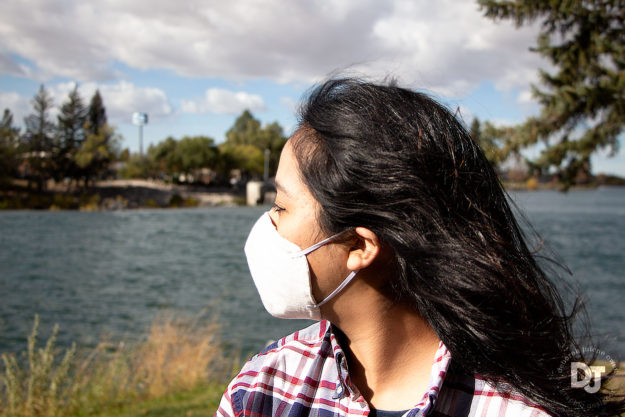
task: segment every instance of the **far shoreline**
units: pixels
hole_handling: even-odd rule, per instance
[[[150,208],[158,209],[196,207],[237,206],[245,204],[245,195],[244,191],[224,187],[170,184],[159,181],[133,179],[129,180],[110,180],[97,182],[87,189],[79,188],[68,190],[65,185],[50,184],[45,191],[40,193],[27,189],[25,184],[15,183],[9,189],[0,191],[0,209],[19,210],[23,209],[50,210],[105,211]]]
[[[49,210],[106,211],[144,209],[148,208],[157,209],[225,206],[230,207],[246,205],[245,190],[221,186],[172,184],[161,181],[138,179],[116,179],[97,182],[85,190],[81,188],[68,189],[67,185],[50,183],[45,191],[39,193],[28,189],[24,181],[15,181],[8,189],[0,190],[0,210]],[[560,192],[593,190],[602,187],[618,188],[625,187],[625,178],[597,175],[596,181],[585,184],[575,185],[565,190],[562,184],[554,181],[546,182],[539,182],[531,178],[523,182],[502,181],[502,185],[509,192],[560,191]]]

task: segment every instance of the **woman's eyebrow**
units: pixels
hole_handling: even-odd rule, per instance
[[[286,190],[282,184],[277,181],[275,181],[276,189],[281,192],[285,194],[287,197],[291,197],[290,193]]]

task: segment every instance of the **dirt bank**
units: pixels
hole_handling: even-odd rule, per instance
[[[119,208],[156,207],[168,207],[173,205],[204,206],[215,206],[219,205],[232,206],[242,204],[244,197],[244,193],[227,188],[176,185],[159,182],[133,179],[134,180],[117,180],[97,182],[91,190],[91,193],[99,195],[103,208],[116,208],[118,207],[107,207],[107,205],[123,205]]]

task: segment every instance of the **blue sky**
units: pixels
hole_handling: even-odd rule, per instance
[[[535,43],[537,27],[516,28],[509,22],[495,23],[481,16],[476,2],[469,0],[410,1],[340,0],[232,0],[228,2],[200,0],[173,2],[166,0],[102,0],[97,2],[69,0],[2,0],[0,10],[0,108],[10,108],[19,124],[30,111],[30,100],[43,82],[59,106],[76,83],[86,102],[97,88],[103,96],[109,119],[123,137],[122,146],[138,151],[138,128],[130,123],[133,111],[149,113],[150,122],[144,129],[144,146],[161,141],[168,136],[209,135],[219,143],[240,112],[247,108],[264,123],[278,121],[289,134],[295,122],[294,109],[299,99],[312,84],[339,69],[378,80],[393,75],[404,86],[429,92],[454,109],[459,109],[467,124],[475,117],[501,124],[515,123],[538,111],[529,93],[529,85],[537,80],[537,69],[548,64],[527,49]],[[625,151],[612,158],[601,156],[593,158],[593,171],[625,175]]]

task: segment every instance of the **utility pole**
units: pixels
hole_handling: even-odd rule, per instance
[[[269,175],[269,163],[270,151],[269,149],[265,149],[264,152],[264,174],[263,178],[265,183],[268,181]]]

